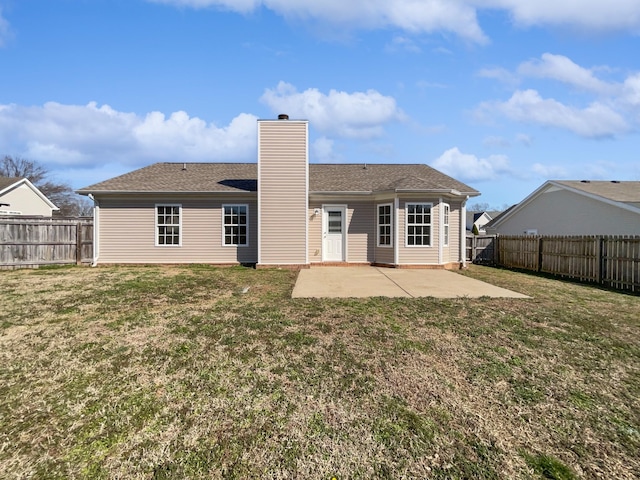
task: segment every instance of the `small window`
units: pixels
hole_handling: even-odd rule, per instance
[[[443,245],[448,247],[449,243],[449,224],[450,206],[447,204],[443,204]]]
[[[431,212],[432,204],[428,203],[406,203],[406,246],[431,246]]]
[[[392,206],[391,204],[378,205],[378,217],[377,221],[378,237],[378,246],[392,246]]]
[[[248,246],[248,205],[223,205],[223,245],[228,246]]]
[[[181,246],[181,205],[156,205],[156,246]]]

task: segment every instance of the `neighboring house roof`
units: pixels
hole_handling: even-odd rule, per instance
[[[54,204],[34,185],[26,178],[18,177],[8,177],[0,176],[0,197],[24,184],[36,194],[47,206],[53,210],[59,210],[59,208]],[[12,206],[13,208],[17,206]]]
[[[612,205],[640,214],[640,181],[591,181],[587,180],[577,181],[569,181],[549,180],[519,203],[511,207],[487,224],[486,227],[494,229],[506,220],[514,215],[532,201],[545,192],[553,190],[550,189],[562,189]]]
[[[155,193],[253,192],[257,191],[257,163],[157,163],[140,169],[78,190],[79,194],[102,193]],[[389,191],[400,192],[425,191],[474,196],[480,195],[478,191],[426,165],[415,164],[309,164],[309,193],[368,193]]]
[[[560,185],[592,195],[616,202],[631,204],[640,207],[640,181],[555,181],[549,182]]]

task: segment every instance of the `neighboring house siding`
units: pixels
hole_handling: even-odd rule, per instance
[[[497,233],[505,235],[522,235],[529,231],[535,231],[540,235],[640,235],[640,216],[636,213],[581,195],[564,190],[556,190],[540,194],[496,226],[488,233]]]
[[[218,263],[222,264],[253,263],[257,262],[257,205],[255,196],[235,196],[230,200],[228,196],[223,199],[213,198],[184,198],[172,196],[155,196],[142,198],[98,198],[100,234],[98,263]],[[222,204],[249,204],[249,245],[245,247],[222,246]],[[156,204],[180,204],[182,208],[181,229],[182,246],[156,246]]]
[[[279,121],[259,121],[258,125],[259,135],[258,172],[260,229],[259,236],[261,245],[259,263],[265,265],[292,264],[306,264],[308,251],[307,236],[308,195],[307,121],[300,121],[277,120]]]
[[[18,212],[22,215],[44,216],[48,217],[52,217],[52,208],[45,202],[26,184],[22,184],[8,191],[0,197],[1,203],[9,203],[8,207],[1,207],[0,211],[11,212]]]
[[[409,199],[401,199],[398,217],[398,235],[399,235],[397,247],[398,251],[399,264],[410,265],[435,265],[439,264],[439,237],[440,231],[438,227],[439,217],[438,213],[439,207],[437,198],[413,198]],[[407,203],[428,203],[432,204],[431,213],[431,241],[430,246],[407,246],[406,239],[406,209]]]

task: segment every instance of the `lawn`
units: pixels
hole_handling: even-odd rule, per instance
[[[558,478],[640,478],[640,297],[518,272],[474,266],[462,273],[533,296],[529,299],[290,299],[296,272],[200,266],[61,268],[0,272],[0,478],[182,479],[197,478],[349,479],[362,478]]]

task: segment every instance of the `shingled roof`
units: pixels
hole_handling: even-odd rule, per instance
[[[112,193],[160,193],[257,192],[257,163],[157,163],[134,171],[78,190],[79,194]],[[309,189],[311,193],[368,193],[386,191],[416,191],[451,192],[473,196],[479,195],[478,191],[426,165],[417,164],[309,164]]]
[[[4,189],[13,185],[23,179],[22,177],[8,177],[0,176],[0,191],[4,190]]]
[[[635,204],[640,202],[640,181],[597,181],[583,180],[581,181],[554,181],[556,183],[607,199],[618,202]]]

